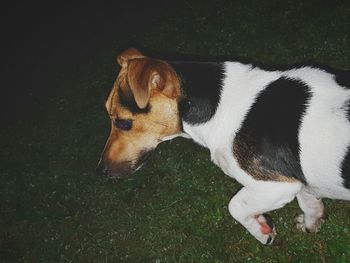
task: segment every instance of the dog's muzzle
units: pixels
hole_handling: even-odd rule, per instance
[[[132,168],[127,162],[114,165],[105,165],[100,161],[97,167],[96,168],[96,174],[110,178],[125,178],[132,174],[133,170]]]
[[[104,165],[102,158],[99,162],[95,170],[97,175],[106,176],[104,177],[113,178],[126,178],[141,168],[146,161],[151,155],[153,151],[154,150],[143,150],[139,155],[135,164],[134,165],[129,161],[125,161],[118,163],[114,164],[110,164]]]

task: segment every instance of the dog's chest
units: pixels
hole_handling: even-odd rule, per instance
[[[185,123],[184,124],[184,129],[187,134],[197,143],[209,149],[210,153],[211,161],[221,168],[223,172],[229,175],[231,169],[229,168],[230,164],[228,161],[228,159],[232,158],[232,153],[230,145],[234,134],[219,132],[224,130],[219,128],[218,126],[216,130],[211,123],[204,124],[199,126],[191,126]]]
[[[198,126],[191,126],[184,123],[184,130],[194,141],[210,150],[210,155],[211,161],[215,164],[227,175],[233,178],[243,185],[247,185],[251,183],[251,179],[249,177],[240,167],[238,163],[233,154],[232,147],[232,143],[234,139],[234,132],[227,132],[230,130],[218,124],[205,124]]]

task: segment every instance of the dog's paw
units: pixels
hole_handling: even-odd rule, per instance
[[[295,217],[296,228],[304,232],[311,233],[315,233],[320,231],[321,227],[325,220],[323,217],[317,219],[310,223],[306,224],[305,219],[305,215],[303,214],[301,214]]]
[[[296,224],[296,228],[299,230],[304,231],[302,232],[307,232],[306,229],[306,227],[304,221],[304,214],[299,214],[301,215],[296,216],[294,220]]]
[[[260,226],[259,232],[255,234],[255,236],[261,243],[266,244],[272,244],[277,234],[275,226],[270,216],[266,214],[262,214],[257,216],[256,215],[256,220],[257,220]]]

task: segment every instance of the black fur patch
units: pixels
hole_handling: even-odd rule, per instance
[[[329,69],[324,69],[327,70],[329,72],[334,75],[335,80],[337,83],[339,85],[348,89],[350,89],[350,71],[334,69],[332,68],[327,68]]]
[[[342,178],[344,179],[343,184],[346,188],[350,189],[350,146],[348,146],[347,154],[346,154],[344,159],[342,163]],[[347,107],[346,109],[347,113],[347,117],[350,123],[350,99],[347,103]]]
[[[129,88],[123,91],[120,87],[118,90],[119,103],[125,108],[131,111],[132,113],[137,114],[145,114],[151,111],[151,107],[149,103],[144,109],[139,108],[130,89]]]
[[[344,87],[348,87],[346,88],[350,89],[350,71],[342,71],[342,73],[335,75],[335,79],[338,84]]]
[[[224,77],[224,69],[222,63],[198,62],[171,62],[169,63],[173,68],[181,79],[181,83],[182,93],[184,97],[179,103],[180,117],[186,122],[192,124],[200,124],[209,121],[215,113],[220,99],[220,94],[222,86],[222,81]]]
[[[305,178],[302,172],[299,159],[299,144],[298,137],[300,122],[310,97],[309,88],[303,83],[297,80],[284,78],[283,77],[268,85],[259,95],[247,115],[245,120],[235,138],[233,147],[234,153],[241,167],[258,180],[279,180],[279,176],[290,177],[300,180],[305,183]]]
[[[271,229],[272,231],[275,227],[275,226],[272,219],[270,215],[263,213],[265,214],[262,214],[264,217],[266,221],[266,223]]]
[[[184,115],[185,117],[188,113],[191,107],[191,101],[185,98],[181,98],[178,103],[178,107],[179,115],[181,119],[184,119]],[[183,132],[183,123],[184,122],[180,121],[181,129]]]
[[[350,147],[349,145],[347,153],[343,161],[342,166],[342,178],[344,179],[343,184],[346,188],[350,189]]]

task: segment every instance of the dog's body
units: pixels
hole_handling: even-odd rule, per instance
[[[303,182],[315,191],[319,196],[340,199],[350,199],[350,175],[345,173],[350,161],[349,147],[350,143],[350,89],[339,85],[333,75],[317,68],[305,67],[284,71],[266,71],[236,62],[221,63],[222,69],[222,78],[216,90],[220,93],[217,102],[211,101],[207,98],[201,98],[202,102],[200,106],[192,105],[199,112],[208,107],[207,103],[218,104],[209,106],[215,109],[211,118],[202,122],[199,119],[183,116],[183,130],[196,142],[210,149],[212,161],[218,165],[226,174],[233,177],[245,187],[260,181]],[[256,168],[251,166],[260,166]]]
[[[126,119],[138,119],[140,115],[151,115],[152,111],[158,111],[156,118],[164,125],[173,128],[166,131],[158,131],[155,135],[157,142],[149,136],[154,143],[143,143],[135,156],[137,160],[126,167],[119,164],[134,158],[128,153],[114,164],[112,158],[119,153],[116,149],[125,149],[118,144],[128,129],[113,128],[102,158],[103,167],[109,167],[109,172],[120,169],[124,171],[137,169],[145,154],[160,142],[181,135],[187,136],[210,150],[212,161],[216,164],[228,175],[234,178],[244,186],[230,201],[229,208],[231,215],[262,243],[272,243],[276,233],[272,221],[263,213],[282,207],[296,197],[304,214],[297,217],[297,227],[312,232],[318,231],[324,216],[324,208],[320,199],[324,197],[337,199],[350,200],[350,89],[349,76],[344,72],[339,76],[315,67],[305,66],[282,71],[275,70],[271,71],[238,62],[210,63],[186,62],[166,62],[149,59],[133,49],[123,53],[118,60],[125,72],[120,75],[106,105],[114,123],[116,116],[118,120],[125,110],[129,112]],[[161,110],[156,105],[162,105],[163,110],[167,113],[165,117],[159,117]],[[134,85],[130,78],[133,74],[140,81]],[[133,108],[127,106],[126,100],[134,101]],[[140,64],[140,70],[133,70],[135,62]],[[142,87],[135,87],[142,83],[147,83]],[[125,87],[121,84],[126,77]],[[155,121],[153,118],[147,125]],[[145,89],[150,93],[145,95]],[[146,112],[147,107],[152,107]]]

